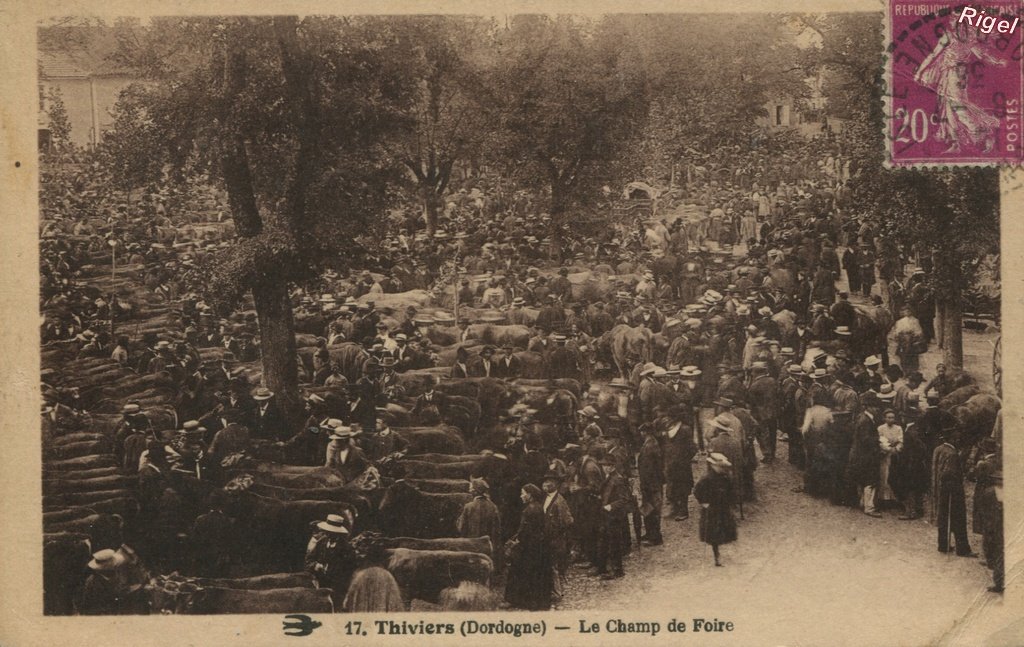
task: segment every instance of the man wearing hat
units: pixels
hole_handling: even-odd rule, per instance
[[[364,452],[367,460],[375,462],[397,452],[404,452],[408,447],[408,442],[400,435],[392,431],[386,422],[379,420],[375,431],[371,433],[365,433],[360,436],[359,445]]]
[[[490,499],[488,482],[483,478],[471,478],[469,488],[473,499],[464,505],[456,523],[456,528],[460,537],[473,538],[484,536],[490,537],[496,570],[504,567],[504,560],[500,559],[504,544],[502,537],[500,513],[497,507]]]
[[[542,505],[545,522],[544,532],[552,560],[553,570],[553,592],[559,599],[562,595],[569,563],[570,534],[573,528],[574,520],[567,502],[560,490],[565,477],[563,464],[559,461],[552,463],[542,479],[542,489],[545,495],[545,499]]]
[[[550,379],[581,379],[581,372],[577,354],[566,347],[567,337],[559,332],[551,336],[554,345],[547,357],[547,374]]]
[[[605,477],[600,461],[605,457],[604,447],[599,442],[583,447],[583,455],[579,460],[570,488],[571,509],[575,518],[574,531],[574,538],[578,548],[578,554],[590,561],[592,566],[597,567],[600,562],[599,555],[600,539],[599,535],[600,521],[600,495]]]
[[[135,563],[134,554],[129,548],[123,546],[116,550],[107,548],[94,553],[88,565],[90,572],[76,600],[76,607],[81,615],[119,615],[144,613],[148,608],[148,601],[142,589],[146,579]]]
[[[365,472],[370,465],[365,456],[364,452],[355,444],[354,440],[358,433],[338,419],[328,419],[321,426],[328,435],[330,441],[327,447],[324,466],[338,470],[346,483],[350,482]]]
[[[945,553],[949,552],[951,534],[955,539],[956,556],[971,557],[975,555],[970,547],[967,530],[966,503],[964,488],[964,479],[963,460],[956,444],[960,437],[956,427],[946,427],[942,432],[943,443],[934,450],[932,457],[932,499],[938,537],[938,551]]]
[[[862,411],[854,418],[853,429],[853,439],[847,466],[847,481],[858,488],[860,495],[860,507],[865,514],[876,518],[882,516],[876,509],[876,492],[880,477],[881,446],[880,446],[877,420],[879,416],[880,402],[874,392],[867,392],[861,396]]]
[[[688,499],[693,487],[692,461],[697,452],[697,448],[693,438],[693,429],[684,421],[666,417],[658,420],[657,424],[663,433],[662,443],[665,479],[667,486],[666,497],[671,508],[670,513],[677,522],[688,518]]]
[[[605,479],[600,492],[600,542],[598,564],[595,574],[606,580],[621,578],[624,574],[622,560],[626,548],[624,541],[628,536],[628,524],[627,519],[631,501],[631,496],[625,477],[620,473],[617,458],[606,454],[600,462],[605,475]]]
[[[415,352],[408,346],[408,334],[401,332],[396,334],[394,338],[395,346],[392,355],[395,361],[395,371],[400,373],[408,370],[414,367],[416,362]]]
[[[324,520],[316,524],[314,533],[308,545],[304,565],[306,571],[315,577],[320,588],[331,589],[334,599],[343,599],[358,564],[358,559],[349,542],[350,533],[346,518],[340,515],[331,514]]]
[[[565,324],[565,313],[563,307],[558,303],[556,294],[548,294],[544,304],[539,310],[535,325],[538,329],[549,332],[563,329]]]
[[[584,448],[588,447],[602,438],[603,432],[599,422],[600,417],[599,413],[593,405],[588,405],[578,412],[579,417],[578,434],[581,443]]]
[[[503,347],[503,353],[500,359],[494,364],[493,375],[506,380],[510,380],[518,378],[521,373],[521,361],[515,355],[515,347],[510,343],[506,343]]]
[[[467,365],[467,377],[495,377],[496,364],[493,360],[495,350],[494,346],[489,345],[485,345],[480,351],[478,355]]]
[[[997,468],[987,478],[983,484],[980,480],[977,487],[981,488],[981,493],[975,496],[979,526],[976,531],[980,531],[983,536],[982,544],[986,565],[993,573],[993,585],[987,590],[994,593],[1003,593],[1005,580],[1005,563],[1003,493],[1003,471]]]
[[[264,387],[258,387],[251,392],[252,398],[256,403],[256,408],[253,414],[251,430],[253,438],[273,440],[286,440],[288,436],[284,416],[277,403],[274,392]]]
[[[644,440],[637,457],[637,469],[641,499],[641,513],[643,517],[645,533],[642,539],[649,545],[659,545],[663,543],[661,528],[661,518],[663,503],[663,492],[665,481],[665,467],[663,451],[657,437],[657,431],[654,424],[645,424],[640,427]]]
[[[742,474],[744,463],[744,451],[741,436],[740,424],[735,416],[728,415],[723,411],[712,419],[709,432],[711,436],[706,445],[708,453],[716,452],[724,455],[732,466],[730,475],[736,496],[740,498],[744,491]]]
[[[774,461],[775,454],[779,412],[780,406],[778,385],[775,379],[771,377],[767,364],[763,361],[754,361],[751,366],[752,379],[748,389],[748,400],[750,404],[750,412],[757,423],[756,439],[763,455],[762,462],[768,465]]]

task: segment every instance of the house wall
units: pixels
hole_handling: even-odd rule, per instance
[[[71,140],[76,146],[89,147],[101,140],[103,132],[111,126],[113,120],[110,114],[122,90],[133,82],[129,77],[105,77],[40,79],[44,94],[54,87],[58,89],[62,97],[71,127]],[[43,105],[41,109],[40,128],[45,128],[48,121],[46,114],[48,106]]]

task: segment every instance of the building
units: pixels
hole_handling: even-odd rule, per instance
[[[39,143],[41,152],[48,150],[50,143],[49,98],[51,91],[56,90],[63,101],[71,128],[70,137],[73,144],[79,147],[91,148],[101,141],[104,132],[110,128],[113,120],[111,112],[122,90],[137,80],[135,76],[106,62],[103,57],[80,50],[65,51],[40,51],[38,56],[39,130]]]

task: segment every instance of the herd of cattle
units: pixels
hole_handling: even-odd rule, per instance
[[[399,374],[405,401],[391,404],[380,414],[407,444],[405,451],[379,462],[373,478],[346,484],[338,472],[329,468],[290,465],[259,457],[272,454],[273,446],[259,447],[200,477],[175,470],[167,476],[184,503],[178,537],[179,549],[187,554],[190,521],[208,510],[211,492],[225,492],[225,512],[236,520],[239,542],[223,549],[235,552],[230,578],[211,578],[193,569],[185,556],[176,571],[160,573],[146,563],[157,530],[140,522],[137,465],[120,465],[113,440],[123,403],[138,402],[156,431],[169,436],[183,424],[175,410],[179,390],[167,374],[139,374],[106,357],[74,358],[73,348],[57,342],[42,347],[45,388],[74,393],[74,402],[57,425],[43,424],[43,501],[45,613],[75,614],[76,596],[88,576],[90,555],[102,549],[137,548],[139,613],[321,612],[342,607],[301,571],[313,523],[337,513],[352,519],[353,535],[364,548],[371,542],[383,551],[386,566],[413,608],[429,608],[444,599],[444,592],[471,583],[491,585],[497,556],[489,538],[459,538],[455,526],[462,506],[470,500],[469,477],[485,477],[502,514],[506,537],[515,532],[521,484],[539,479],[547,464],[523,465],[518,459],[479,448],[501,446],[509,433],[498,421],[517,402],[534,410],[540,437],[550,437],[575,417],[583,387],[577,379],[545,380],[539,355],[521,350],[523,378],[511,382],[493,378],[447,379],[449,365]],[[133,337],[182,329],[180,310],[137,287],[138,266],[122,266],[111,276],[109,264],[85,267],[79,280],[101,292],[131,293],[135,318],[117,324]],[[471,326],[466,345],[470,350],[484,343],[510,344],[524,350],[531,333],[526,326],[483,324]],[[420,425],[407,406],[431,384],[449,397],[440,424]],[[330,353],[350,380],[358,379],[361,368],[355,343],[330,346]],[[433,327],[426,332],[440,346],[441,364],[453,364],[458,330]],[[296,337],[303,362],[311,359],[315,335],[300,331]],[[252,383],[260,381],[259,363],[243,365]],[[200,348],[203,359],[218,358],[223,348]],[[403,307],[380,306],[399,323]],[[617,402],[610,388],[602,401],[612,410]]]

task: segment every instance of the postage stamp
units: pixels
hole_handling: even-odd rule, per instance
[[[1022,45],[1021,0],[987,0],[975,3],[925,3],[902,0],[889,0],[885,19],[886,39],[885,78],[887,161],[892,167],[1018,164],[1022,158],[1021,108],[1024,49]]]

